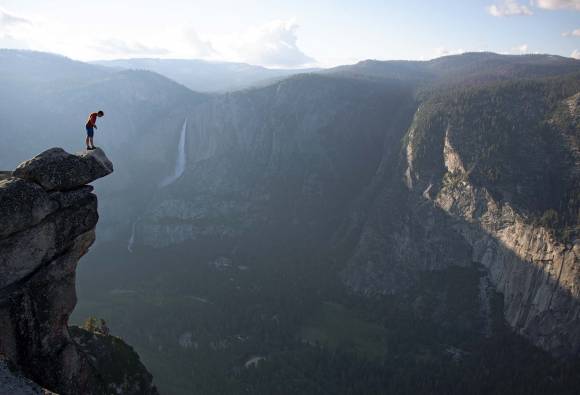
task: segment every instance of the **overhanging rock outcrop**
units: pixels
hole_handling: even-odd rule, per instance
[[[95,227],[98,221],[97,199],[88,183],[112,173],[113,167],[103,151],[99,149],[75,155],[70,154],[59,148],[52,148],[23,163],[12,173],[0,180],[0,355],[21,374],[47,389],[62,394],[106,394],[121,388],[125,394],[157,394],[151,383],[151,377],[135,355],[130,362],[138,367],[139,377],[132,373],[118,375],[124,383],[108,383],[103,377],[111,377],[99,371],[94,362],[95,355],[75,342],[69,332],[68,319],[76,304],[75,277],[76,265],[95,240]]]
[[[77,188],[109,174],[113,172],[113,166],[102,150],[98,148],[94,150],[81,153],[76,155],[72,155],[68,153],[61,148],[52,148],[23,163],[18,166],[12,176],[38,183],[46,190],[67,190]]]

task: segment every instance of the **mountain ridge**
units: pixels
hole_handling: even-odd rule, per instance
[[[146,73],[117,74],[112,83],[64,91],[58,100],[68,104],[58,114],[70,128],[82,121],[73,118],[86,109],[76,104],[109,97],[97,136],[117,165],[117,177],[100,182],[100,239],[79,269],[79,305],[72,319],[77,323],[93,312],[107,319],[115,332],[132,342],[154,374],[159,387],[168,394],[280,392],[282,377],[304,377],[291,388],[307,394],[323,387],[341,394],[353,388],[366,393],[389,390],[410,392],[466,392],[484,383],[497,392],[510,388],[532,392],[562,392],[574,387],[578,340],[575,322],[575,260],[578,159],[577,87],[579,62],[556,57],[470,54],[424,62],[369,62],[333,71],[296,75],[271,84],[222,94],[197,95]],[[182,140],[186,162],[183,172],[175,166]],[[55,122],[54,113],[46,112],[44,124]],[[159,186],[169,175],[177,175],[170,185]],[[13,113],[4,111],[0,122],[9,122]],[[260,360],[252,371],[245,363]],[[34,127],[26,135],[37,136]]]
[[[153,71],[172,79],[186,86],[195,91],[215,93],[238,90],[254,86],[266,85],[295,74],[314,72],[319,69],[272,69],[260,66],[233,62],[208,61],[199,59],[176,59],[154,58],[132,58],[128,59],[122,59],[90,62],[93,64],[120,69],[145,70]]]

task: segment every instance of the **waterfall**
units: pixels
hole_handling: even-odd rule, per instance
[[[187,118],[183,124],[177,148],[177,152],[175,166],[173,174],[164,178],[159,184],[159,188],[163,188],[168,186],[180,178],[184,173],[186,166],[186,140]],[[132,254],[134,248],[136,233],[136,225],[141,220],[140,216],[132,225],[131,234],[127,246],[127,250]]]
[[[181,177],[185,170],[186,163],[186,159],[185,140],[186,136],[187,120],[185,120],[183,124],[179,141],[178,145],[176,161],[174,173],[163,180],[159,185],[162,188],[167,186],[171,184]]]
[[[137,222],[134,222],[132,225],[132,229],[130,238],[128,242],[127,249],[130,253],[133,253],[133,248],[135,240],[135,231]]]

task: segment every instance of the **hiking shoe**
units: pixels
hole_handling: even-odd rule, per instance
[[[92,147],[87,147],[86,150],[93,150],[96,148]]]

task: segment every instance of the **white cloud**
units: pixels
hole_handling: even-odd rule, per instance
[[[299,26],[293,19],[290,20],[275,20],[263,25],[249,28],[245,32],[213,38],[212,43],[220,54],[226,58],[249,63],[273,67],[299,67],[314,64],[316,60],[305,54],[298,46],[297,30]]]
[[[311,57],[307,55],[299,48],[297,35],[298,25],[294,20],[275,20],[263,25],[249,27],[244,31],[218,35],[202,36],[191,26],[177,26],[167,30],[162,35],[134,37],[133,41],[127,37],[96,40],[96,44],[89,48],[93,54],[87,54],[87,58],[108,58],[138,56],[173,57],[182,58],[194,58],[218,61],[228,61],[243,62],[271,67],[301,67],[313,65],[317,62]]]
[[[529,16],[533,14],[533,13],[529,7],[525,5],[519,3],[515,0],[503,0],[498,3],[492,5],[487,8],[488,13],[495,17],[514,16]]]
[[[170,53],[167,49],[159,47],[149,46],[139,42],[131,41],[125,41],[118,39],[112,38],[110,39],[100,40],[93,48],[100,52],[108,55],[123,56],[145,55],[149,56],[164,55]]]
[[[529,49],[528,44],[523,44],[512,48],[512,52],[520,54],[525,54],[529,53]]]
[[[450,49],[443,47],[439,47],[435,49],[433,58],[436,58],[446,56],[457,55],[462,54],[466,52],[464,49]]]
[[[209,40],[204,40],[200,38],[195,29],[191,28],[187,28],[184,33],[186,43],[188,47],[186,50],[189,52],[188,57],[206,58],[210,58],[216,56],[217,52],[214,48],[212,44]]]
[[[15,15],[9,12],[2,8],[0,8],[0,30],[8,29],[14,26],[23,25],[29,25],[32,23],[28,19]]]
[[[9,48],[23,48],[58,53],[80,60],[108,59],[130,57],[158,57],[197,58],[209,60],[243,62],[271,67],[304,67],[316,64],[316,60],[304,53],[299,46],[298,37],[298,24],[293,20],[275,20],[263,25],[247,27],[246,30],[203,36],[190,26],[173,26],[160,32],[143,30],[139,31],[130,30],[102,32],[96,31],[84,31],[77,34],[73,27],[65,23],[57,23],[53,20],[40,17],[32,19],[11,13],[0,8],[0,47]]]
[[[533,3],[536,6],[543,9],[551,10],[566,9],[570,9],[580,11],[580,0],[534,0]]]
[[[0,47],[4,48],[23,49],[28,49],[29,45],[27,41],[22,38],[34,26],[30,20],[20,16],[15,15],[0,7]]]
[[[571,57],[575,59],[576,59],[580,60],[580,50],[577,49],[573,51],[570,56]]]
[[[562,36],[567,37],[575,36],[580,37],[580,28],[569,32],[566,32],[562,33]]]

